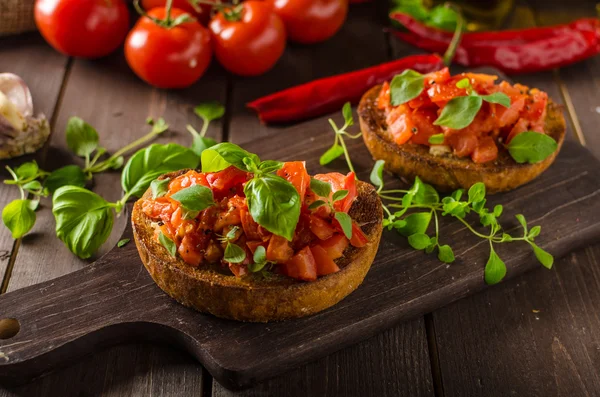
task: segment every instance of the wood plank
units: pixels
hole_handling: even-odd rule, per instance
[[[213,387],[213,396],[244,396],[275,395],[298,396],[302,395],[395,396],[403,395],[424,396],[433,394],[424,323],[422,318],[393,328],[360,344],[338,352],[261,384],[244,392],[231,392],[214,380]],[[260,96],[319,78],[381,63],[387,59],[387,39],[383,31],[387,16],[387,4],[383,2],[376,4],[352,5],[348,19],[342,29],[335,37],[321,44],[309,46],[290,45],[283,57],[271,72],[252,79],[233,78],[232,102],[232,118],[229,131],[229,140],[239,144],[272,134],[289,134],[295,136],[306,136],[305,129],[323,129],[324,133],[329,131],[324,117],[303,123],[298,128],[272,127],[261,124],[254,113],[245,108],[245,103]],[[359,57],[356,48],[362,48]]]
[[[600,388],[600,376],[597,369],[599,362],[597,332],[600,326],[596,314],[597,309],[598,255],[600,246],[596,245],[572,254],[556,263],[553,271],[535,271],[478,295],[467,298],[433,313],[444,394],[448,396],[483,395],[489,396],[528,395],[560,396],[565,395],[594,395]],[[554,72],[514,77],[515,79],[548,92],[555,101],[563,103],[564,94],[554,78]],[[574,100],[582,101],[582,84],[572,91]],[[578,73],[562,69],[559,73],[561,79],[570,78]],[[558,11],[546,1],[538,2],[539,9]],[[578,9],[578,2],[562,3],[564,8]],[[576,136],[571,131],[570,140],[577,140]],[[591,146],[598,153],[599,144]],[[539,13],[533,15],[539,20]]]
[[[147,117],[164,117],[172,129],[157,139],[159,143],[174,142],[189,146],[191,139],[184,126],[189,122],[199,129],[201,122],[193,113],[193,106],[205,100],[218,100],[225,103],[225,88],[224,77],[218,68],[214,68],[195,86],[186,90],[171,92],[153,89],[135,77],[119,53],[98,61],[75,61],[69,77],[48,156],[47,168],[54,168],[67,163],[82,162],[67,151],[64,132],[68,118],[77,115],[98,129],[101,144],[112,152],[146,133],[150,128],[144,123]],[[18,390],[40,395],[47,390],[66,389],[65,395],[77,395],[81,393],[119,395],[179,395],[181,391],[174,387],[183,379],[187,379],[185,389],[192,391],[202,390],[202,378],[199,366],[180,353],[149,346],[125,346],[113,348],[102,354]],[[41,231],[25,238],[15,263],[8,290],[14,290],[57,277],[81,268],[90,262],[77,259],[54,235],[54,219],[50,210],[50,203],[46,201],[38,213],[37,230]],[[120,172],[110,172],[95,176],[94,190],[110,201],[121,197]],[[112,235],[101,251],[105,252],[116,244],[128,219],[122,216],[116,220]],[[70,382],[78,373],[95,373],[95,382]],[[222,122],[214,122],[209,131],[209,135],[221,139]],[[144,376],[140,376],[140,368],[145,368]]]
[[[48,46],[38,34],[27,34],[18,36],[5,37],[0,40],[0,73],[5,72],[15,73],[23,78],[31,90],[36,114],[43,113],[50,119],[53,115],[66,67],[67,58],[57,53]],[[0,275],[4,277],[14,243],[9,231],[2,225],[0,231]],[[0,201],[3,206],[14,199],[19,197],[18,189],[13,186],[0,184]],[[31,155],[4,162],[13,166],[32,159]],[[9,176],[3,166],[0,172],[2,181]],[[34,231],[39,230],[37,225]]]

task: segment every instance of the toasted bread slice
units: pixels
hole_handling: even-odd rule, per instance
[[[478,182],[483,182],[488,192],[493,193],[512,190],[536,178],[552,164],[561,148],[566,133],[566,124],[560,107],[550,100],[547,106],[547,113],[545,123],[545,132],[558,142],[558,149],[544,161],[534,164],[520,164],[515,162],[505,148],[499,148],[498,159],[482,164],[475,163],[469,158],[461,158],[451,154],[440,156],[431,155],[427,146],[409,143],[401,145],[396,144],[387,130],[384,112],[375,106],[382,86],[376,86],[365,93],[359,104],[358,111],[362,133],[366,145],[374,159],[385,159],[385,168],[408,182],[412,182],[417,175],[421,180],[434,186],[441,191],[451,191],[461,188],[466,189]]]
[[[179,258],[172,257],[154,237],[153,221],[144,214],[141,208],[141,200],[135,203],[132,215],[134,238],[143,263],[158,286],[173,298],[182,304],[200,311],[224,318],[252,322],[266,322],[306,316],[319,312],[337,303],[357,288],[362,282],[373,261],[377,251],[382,231],[382,207],[380,199],[372,186],[363,182],[357,181],[358,196],[349,213],[352,218],[358,223],[369,240],[367,245],[359,249],[350,246],[336,262],[341,270],[336,273],[320,277],[315,282],[304,282],[275,274],[269,278],[252,274],[239,278],[231,274],[228,269],[218,265],[203,264],[196,269]],[[186,171],[181,171],[163,176],[173,178]],[[151,198],[150,189],[144,194],[143,199]]]

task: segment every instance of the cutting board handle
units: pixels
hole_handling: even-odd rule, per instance
[[[128,341],[169,339],[174,340],[181,339],[180,333],[167,325],[150,321],[152,310],[164,310],[165,305],[176,306],[154,283],[141,263],[133,241],[124,247],[114,249],[92,264],[78,271],[53,280],[11,292],[0,296],[0,383],[5,384],[20,384],[104,346]],[[131,228],[129,224],[122,237],[131,238]],[[182,307],[173,310],[188,310]]]

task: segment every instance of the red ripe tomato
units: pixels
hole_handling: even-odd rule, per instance
[[[203,75],[210,62],[212,55],[212,51],[209,31],[197,22],[186,22],[169,27],[160,25],[149,18],[142,16],[138,21],[127,37],[125,45],[125,54],[128,64],[140,78],[152,85],[161,88],[182,88],[190,86]],[[170,22],[166,20],[167,13],[165,8],[154,8],[148,12],[148,16],[170,23],[185,12],[178,9],[171,9]]]
[[[305,44],[315,43],[323,41],[331,37],[338,31],[345,21],[348,11],[348,0],[269,0],[268,2],[274,6],[275,13],[279,15],[284,22],[289,38],[293,41]]]
[[[129,12],[123,0],[37,0],[34,9],[34,16],[37,27],[47,42],[55,49],[69,56],[88,58],[96,58],[104,56],[116,50],[123,41],[129,28]]]
[[[272,68],[283,53],[286,43],[286,35],[283,23],[279,17],[272,12],[272,6],[264,2],[256,0],[250,0],[232,8],[225,8],[219,11],[209,24],[213,39],[215,54],[220,63],[228,70],[233,73],[244,76],[253,76],[262,74]]]
[[[212,5],[200,3],[195,0],[173,0],[172,7],[177,8],[189,13],[197,19],[201,24],[206,25],[210,19]],[[166,0],[141,0],[142,7],[146,10],[150,10],[159,7],[164,7],[166,3]],[[213,3],[215,3],[214,0],[204,0]]]

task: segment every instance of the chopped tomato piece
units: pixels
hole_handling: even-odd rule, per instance
[[[296,251],[310,244],[314,240],[315,236],[311,230],[310,224],[311,222],[311,216],[309,212],[305,212],[300,215],[299,221],[297,225],[292,243],[292,248]]]
[[[185,188],[196,185],[209,186],[205,174],[198,172],[194,170],[190,170],[184,174],[179,176],[172,180],[169,184],[169,193],[173,194]]]
[[[321,240],[326,240],[332,237],[336,230],[330,223],[323,219],[317,216],[313,215],[310,218],[310,224],[309,222],[311,232],[315,235]]]
[[[236,277],[240,277],[245,275],[249,273],[248,270],[247,266],[243,264],[239,264],[229,263],[229,268]]]
[[[340,234],[336,234],[327,240],[323,241],[319,244],[327,253],[330,258],[334,260],[340,258],[345,250],[349,246],[349,241],[344,235]]]
[[[198,243],[192,235],[185,235],[182,240],[178,248],[178,252],[182,259],[187,263],[195,267],[199,266],[203,259],[203,254],[198,247]]]
[[[456,134],[446,138],[447,140],[454,149],[454,154],[459,157],[463,157],[470,156],[473,152],[477,146],[478,142],[477,137],[473,135],[469,134]]]
[[[369,240],[367,238],[364,234],[362,230],[356,223],[357,222],[353,222],[352,227],[352,237],[350,240],[350,244],[355,247],[360,248],[364,246],[368,243]]]
[[[214,225],[214,231],[221,231],[226,226],[235,225],[239,225],[242,223],[241,216],[241,210],[246,208],[244,199],[238,196],[234,196],[227,201],[227,210],[222,212],[218,215]]]
[[[294,252],[291,246],[290,242],[283,237],[273,234],[270,238],[266,253],[267,260],[282,263],[287,261],[293,256]]]
[[[332,187],[332,194],[340,190],[347,190],[348,194],[344,199],[334,203],[334,208],[338,211],[348,212],[357,195],[355,174],[352,171],[345,176],[343,174],[334,172],[335,173],[321,174],[314,175],[314,178],[324,182],[330,183]],[[328,213],[325,215],[317,212],[320,216],[325,217]]]
[[[471,157],[475,163],[483,163],[497,159],[498,153],[498,149],[494,140],[492,137],[487,136],[480,139],[478,145],[475,149]]]
[[[387,81],[383,83],[382,88],[377,100],[377,107],[380,109],[387,109],[390,105],[390,86],[388,82]]]
[[[249,212],[246,208],[242,208],[244,209],[240,209],[240,217],[243,229],[246,236],[249,240],[261,240],[261,235],[259,232],[259,225],[254,220]]]
[[[508,135],[506,139],[506,144],[510,143],[510,142],[513,138],[519,134],[528,130],[528,127],[529,123],[526,119],[522,118],[517,121],[517,122],[513,127]]]
[[[429,139],[432,135],[442,133],[442,128],[433,124],[438,116],[435,110],[431,109],[419,109],[412,112],[412,117],[413,123],[415,127],[415,131],[410,140],[412,143],[430,146]]]
[[[299,161],[293,162],[286,162],[281,169],[277,171],[277,175],[282,177],[290,182],[295,187],[299,194],[301,202],[303,202],[307,188],[309,187],[310,182],[310,178],[306,170],[305,166],[305,162]]]
[[[146,200],[142,202],[142,210],[148,217],[153,218],[160,218],[164,222],[169,221],[171,217],[173,212],[173,208],[169,202],[161,202],[153,200]]]
[[[267,243],[262,241],[247,241],[246,244],[250,251],[251,251],[253,255],[254,253],[258,247],[259,246],[263,246],[266,250],[267,246]]]
[[[394,142],[401,145],[409,141],[412,137],[416,129],[412,120],[411,113],[411,109],[406,105],[399,105],[399,106],[392,108],[389,112],[386,118],[387,128],[388,132],[392,135]]]
[[[317,272],[315,260],[309,246],[305,247],[296,254],[288,261],[286,261],[282,267],[283,272],[290,277],[306,281],[314,281],[317,277]]]
[[[338,272],[340,269],[334,261],[330,257],[325,249],[319,245],[311,247],[311,251],[315,260],[317,271],[317,275],[320,276],[327,275],[333,273]]]
[[[242,184],[248,180],[248,173],[233,166],[231,166],[223,170],[215,173],[210,173],[206,174],[206,178],[216,198],[220,198],[228,194],[242,193],[243,191]]]

